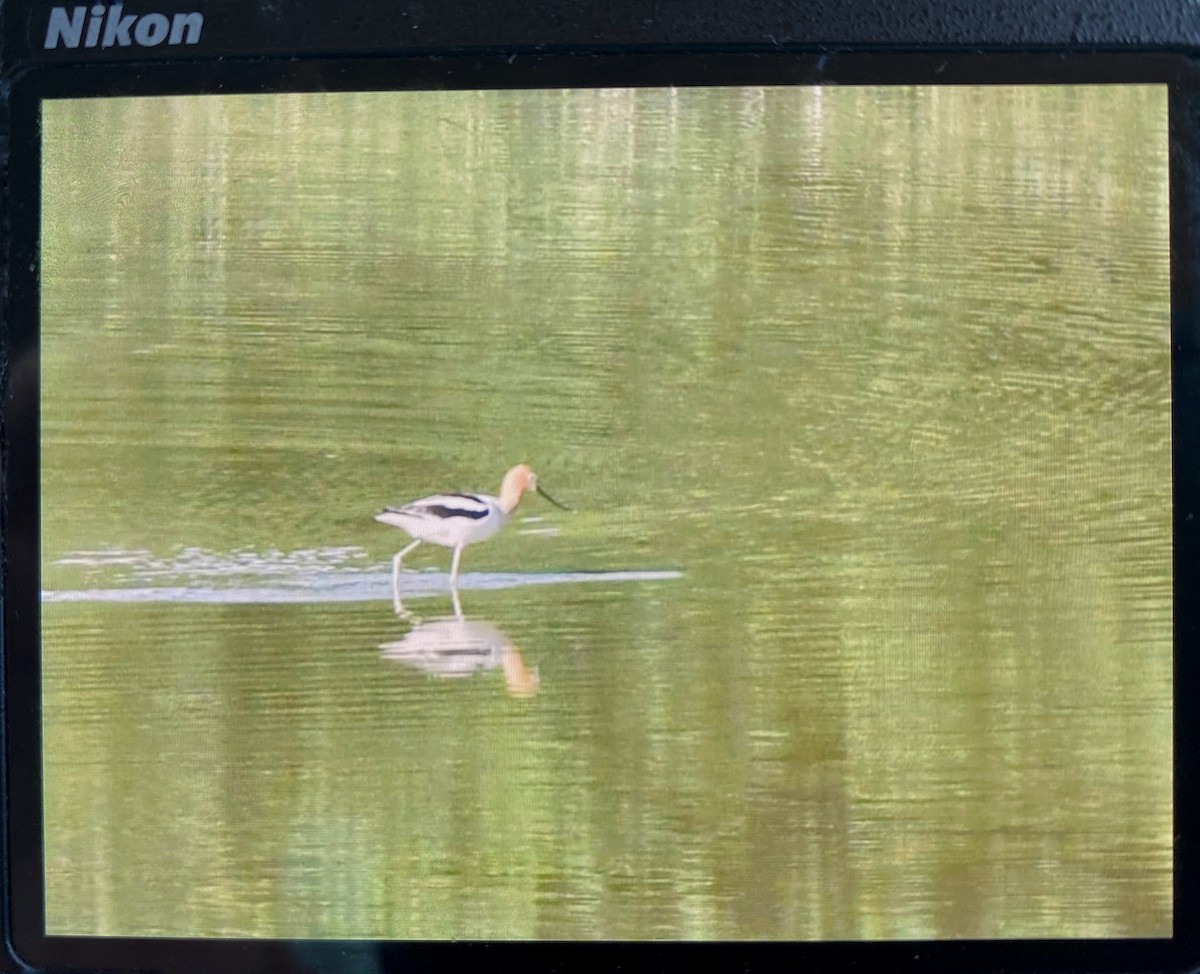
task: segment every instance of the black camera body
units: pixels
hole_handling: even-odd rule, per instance
[[[1194,4],[651,2],[458,4],[278,0],[12,0],[0,6],[2,606],[0,853],[4,970],[672,969],[884,966],[912,971],[1184,971],[1200,965],[1197,769],[1200,351],[1200,12]]]

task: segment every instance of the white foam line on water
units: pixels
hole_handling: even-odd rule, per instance
[[[258,586],[221,588],[185,586],[95,589],[87,590],[43,590],[43,603],[109,602],[116,603],[289,604],[374,601],[392,599],[391,574],[342,572],[338,574],[314,577],[290,586]],[[526,574],[514,573],[472,573],[460,575],[458,590],[496,590],[528,586],[596,582],[637,582],[681,579],[682,572],[674,570]],[[430,597],[449,594],[448,573],[413,573],[402,575],[401,595],[404,599]]]

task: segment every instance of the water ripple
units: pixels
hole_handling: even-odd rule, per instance
[[[142,551],[109,550],[71,553],[55,563],[108,574],[103,587],[43,590],[42,602],[183,603],[229,604],[351,602],[392,599],[392,574],[379,566],[349,567],[366,561],[366,553],[356,547],[289,552],[237,552],[225,555],[188,548],[167,559]],[[616,583],[669,580],[683,577],[678,570],[619,570],[522,573],[464,573],[458,579],[459,590],[497,590],[528,586],[596,582]],[[448,572],[406,572],[402,577],[402,594],[406,599],[443,595],[449,588]]]

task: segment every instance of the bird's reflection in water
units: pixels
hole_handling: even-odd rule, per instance
[[[489,623],[456,616],[423,621],[414,620],[413,629],[401,639],[379,645],[383,658],[400,662],[441,678],[462,678],[478,672],[498,669],[502,672],[508,692],[512,696],[529,697],[537,693],[539,684],[538,669],[528,667],[507,635]]]

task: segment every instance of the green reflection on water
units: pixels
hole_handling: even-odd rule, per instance
[[[464,556],[465,571],[681,570],[678,581],[463,592],[464,612],[507,636],[527,681],[498,665],[452,680],[380,655],[411,630],[387,606],[44,605],[48,920],[51,933],[360,937],[819,938],[1169,935],[1171,927],[1170,486],[1166,116],[1162,89],[1104,87],[368,94],[51,104],[47,107],[43,350],[43,587],[58,590],[118,583],[105,569],[59,563],[77,551],[295,552],[359,545],[381,567],[403,538],[370,520],[379,506],[442,489],[494,490],[508,465],[527,460],[575,514],[525,502],[556,534],[505,533]],[[448,552],[419,549],[412,567],[447,567]]]

